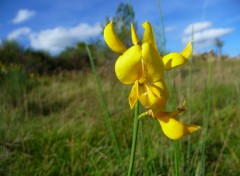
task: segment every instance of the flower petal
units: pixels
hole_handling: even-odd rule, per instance
[[[115,64],[115,71],[118,78],[122,83],[127,84],[132,84],[138,79],[142,76],[142,72],[141,53],[141,46],[137,45],[134,45],[123,53],[117,60]]]
[[[191,42],[187,43],[187,44],[183,50],[182,50],[181,54],[184,58],[189,59],[192,55],[192,42]]]
[[[128,100],[129,98],[129,103],[131,110],[133,108],[136,103],[137,99],[138,89],[138,81],[136,80],[134,85],[133,86],[130,94]]]
[[[154,83],[154,86],[158,88],[158,92],[155,91],[155,94],[158,98],[157,102],[150,107],[153,113],[156,114],[157,112],[162,110],[164,105],[165,105],[169,97],[169,92],[166,85],[164,80],[159,80],[159,81]]]
[[[113,27],[113,23],[111,21],[104,29],[103,34],[104,32],[104,38],[108,46],[115,52],[119,54],[122,54],[126,49],[125,45],[123,44],[114,31]]]
[[[137,45],[139,42],[137,34],[134,28],[133,24],[131,24],[131,31],[132,43],[135,45]]]
[[[143,106],[147,108],[151,106],[152,105],[157,102],[158,98],[158,96],[156,95],[159,90],[156,88],[152,87],[148,84],[145,82],[143,83],[138,85],[138,98],[140,102]]]
[[[179,122],[181,121],[176,120],[176,117],[170,113],[165,113],[161,112],[163,113],[158,113],[156,116],[158,119],[164,133],[167,137],[173,140],[176,140],[181,138],[187,134],[192,133],[200,129],[202,127],[195,125],[190,125]]]
[[[164,68],[167,70],[169,70],[178,66],[182,65],[187,62],[190,57],[191,57],[192,51],[192,46],[191,42],[189,42],[181,53],[174,52],[166,55],[166,56],[163,57]]]
[[[152,45],[148,43],[144,43],[143,45],[142,43],[142,52],[143,70],[143,77],[150,82],[154,82],[160,79],[162,79],[164,71],[164,67],[161,56],[160,56],[158,52]]]
[[[167,88],[165,83],[164,80],[159,80],[158,82],[152,83],[147,83],[146,81],[143,83],[138,85],[138,98],[142,105],[146,107],[146,108],[150,108],[155,107],[155,103],[157,107],[159,110],[160,105],[163,106],[166,102],[169,96]]]
[[[151,24],[147,21],[142,24],[142,25],[145,30],[143,36],[142,43],[149,43],[157,50],[156,42],[155,39]]]

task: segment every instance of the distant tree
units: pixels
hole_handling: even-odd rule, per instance
[[[221,39],[217,38],[215,40],[215,44],[218,55],[221,56],[222,54],[222,48],[224,44],[224,43]]]
[[[0,51],[0,61],[7,64],[10,63],[17,63],[21,62],[21,58],[20,60],[22,53],[23,55],[24,50],[22,46],[16,41],[12,41],[6,40],[1,44]]]
[[[51,62],[54,58],[48,52],[44,51],[36,51],[30,48],[29,48],[25,50],[24,55],[24,62],[22,63],[27,71],[31,73],[38,73],[40,75],[47,74],[49,71],[49,66]]]
[[[85,43],[83,42],[79,42],[73,47],[69,47],[62,51],[57,57],[56,62],[57,70],[79,70],[83,68],[88,68],[89,66],[89,61],[87,53],[86,54]],[[91,49],[91,46],[90,47]]]
[[[132,6],[129,4],[120,3],[117,9],[114,17],[110,19],[108,16],[107,18],[104,26],[109,23],[110,20],[113,21],[116,34],[117,34],[123,43],[129,46],[130,45],[131,45],[130,27],[131,23],[133,23],[136,31],[137,29],[137,24],[138,23],[134,22],[134,12]]]

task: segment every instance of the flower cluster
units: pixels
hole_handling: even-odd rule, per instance
[[[173,112],[164,112],[164,106],[167,102],[169,95],[169,93],[164,80],[164,71],[171,69],[186,63],[191,56],[192,52],[192,45],[190,41],[181,53],[176,52],[170,53],[162,57],[161,56],[158,51],[155,39],[151,25],[147,20],[143,25],[144,31],[143,37],[141,43],[140,43],[136,32],[133,25],[131,25],[131,33],[133,46],[127,48],[121,41],[114,32],[113,24],[111,21],[104,29],[104,38],[107,44],[112,50],[120,55],[116,61],[115,66],[115,71],[118,79],[124,84],[132,84],[133,86],[129,98],[130,109],[132,109],[138,100],[142,105],[148,109],[152,117],[157,118],[165,135],[171,139],[176,140],[189,133],[191,133],[199,129],[200,127],[196,125],[189,125],[179,122],[176,118],[180,112],[179,111]]]

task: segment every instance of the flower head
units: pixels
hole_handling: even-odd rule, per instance
[[[114,32],[113,24],[111,21],[104,29],[104,38],[107,44],[112,50],[120,55],[117,59],[115,65],[115,72],[118,79],[124,84],[133,84],[133,86],[129,96],[129,100],[130,108],[133,108],[138,99],[142,105],[147,108],[152,109],[153,114],[159,121],[165,135],[172,139],[178,139],[187,134],[196,131],[200,127],[195,125],[187,125],[176,120],[176,112],[171,113],[163,111],[163,107],[167,102],[169,95],[164,79],[164,70],[169,70],[186,63],[191,56],[192,52],[192,46],[190,41],[181,53],[176,52],[170,53],[162,57],[159,53],[157,47],[153,31],[150,23],[147,21],[142,24],[144,32],[141,44],[133,25],[131,25],[131,34],[133,47],[127,48],[124,45]]]
[[[133,84],[133,87],[129,97],[129,103],[131,108],[133,107],[138,99],[144,107],[149,107],[157,102],[161,102],[166,103],[168,96],[168,92],[165,83],[163,79],[164,69],[164,65],[161,57],[158,51],[153,33],[152,28],[149,22],[142,23],[145,30],[143,37],[141,45],[133,25],[131,25],[131,33],[133,46],[127,49],[125,47],[119,39],[114,32],[112,21],[104,28],[104,37],[106,42],[111,49],[117,53],[121,54],[118,58],[115,64],[115,71],[118,79],[124,84]]]
[[[120,55],[117,60],[115,64],[115,71],[118,79],[124,84],[133,84],[131,92],[129,96],[129,104],[132,109],[138,99],[144,107],[149,108],[153,105],[157,104],[161,106],[166,103],[169,95],[168,90],[164,81],[164,70],[168,70],[180,65],[186,63],[192,52],[191,43],[187,44],[186,48],[180,53],[171,53],[167,55],[162,58],[158,52],[156,43],[152,28],[150,23],[147,21],[142,25],[145,30],[142,39],[142,43],[140,43],[136,32],[133,25],[131,25],[131,33],[133,46],[127,49],[121,41],[114,32],[113,24],[111,21],[104,29],[104,38],[107,44],[112,50]]]

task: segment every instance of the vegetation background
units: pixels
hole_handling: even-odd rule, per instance
[[[53,56],[46,52],[23,48],[17,41],[4,41],[0,48],[0,175],[122,175],[122,165],[119,161],[109,134],[107,124],[103,116],[103,111],[100,105],[95,81],[90,66],[89,58],[85,48],[85,44],[80,42],[75,47],[67,48],[57,55]],[[180,175],[240,175],[240,129],[238,125],[240,121],[240,81],[239,76],[240,60],[214,54],[194,55],[189,63],[166,74],[167,83],[171,93],[167,108],[172,111],[180,104],[184,95],[187,101],[188,111],[181,117],[184,121],[202,125],[201,130],[180,140]],[[114,63],[117,57],[102,41],[93,40],[89,45],[108,107],[113,127],[124,163],[124,167],[128,166],[131,145],[133,125],[133,113],[129,108],[127,99],[131,88],[120,83],[117,79],[114,72]],[[134,174],[139,175],[174,175],[173,142],[164,136],[157,121],[150,118],[145,118],[140,122],[135,169]],[[113,19],[118,34],[125,44],[130,45],[129,27],[134,15],[127,4],[120,4]],[[164,49],[159,45],[159,50],[164,54]]]

